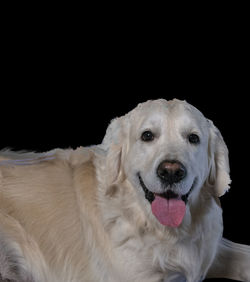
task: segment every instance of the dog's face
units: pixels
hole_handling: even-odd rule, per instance
[[[110,159],[117,168],[115,179],[119,176],[128,179],[137,192],[138,196],[146,199],[147,204],[151,204],[152,211],[156,218],[164,225],[175,227],[179,226],[185,214],[185,207],[192,196],[193,200],[198,197],[201,188],[205,182],[210,182],[218,196],[222,195],[230,182],[227,149],[225,144],[218,130],[197,109],[185,102],[177,100],[169,101],[158,100],[146,102],[140,105],[126,116],[114,121],[110,141],[112,145],[109,153],[114,159]]]

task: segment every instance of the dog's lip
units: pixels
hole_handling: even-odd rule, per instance
[[[192,186],[186,194],[182,195],[176,193],[171,190],[167,190],[166,192],[162,193],[156,193],[149,190],[146,186],[140,174],[140,172],[138,172],[138,176],[140,184],[145,194],[145,198],[151,203],[152,203],[155,197],[155,195],[168,199],[174,198],[183,200],[185,203],[186,205],[188,200],[188,199],[195,185],[196,180],[194,179]]]

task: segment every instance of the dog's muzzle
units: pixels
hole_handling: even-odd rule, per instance
[[[191,193],[195,185],[195,181],[196,183],[195,179],[190,189],[187,194],[181,195],[181,196],[177,194],[171,190],[167,190],[167,191],[160,194],[157,194],[164,198],[169,199],[176,198],[180,198],[187,204],[189,196]],[[154,201],[156,193],[151,192],[146,186],[140,174],[141,173],[136,174],[138,175],[139,181],[142,188],[144,192],[145,196],[146,199],[151,203]]]

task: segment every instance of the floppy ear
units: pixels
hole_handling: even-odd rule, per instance
[[[229,173],[230,172],[228,154],[228,150],[226,145],[220,132],[214,125],[212,121],[208,120],[209,124],[209,142],[208,146],[209,164],[210,169],[208,181],[210,185],[212,185],[217,196],[221,196],[229,190],[231,181]]]
[[[105,172],[106,170],[107,183],[110,185],[122,180],[124,177],[122,166],[122,162],[124,154],[125,146],[125,132],[123,124],[123,117],[119,118],[113,119],[107,129],[106,134],[101,145],[102,148],[107,152],[106,161],[106,165]]]

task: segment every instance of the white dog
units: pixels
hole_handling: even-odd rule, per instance
[[[18,154],[8,151],[1,152],[0,166],[0,280],[47,282],[88,282],[145,282],[178,281],[196,282],[208,277],[222,277],[245,281],[250,281],[250,247],[233,243],[222,238],[223,224],[219,199],[229,188],[230,180],[227,148],[218,129],[195,108],[187,103],[179,100],[155,100],[141,104],[125,116],[113,120],[107,130],[106,136],[100,145],[74,150],[63,150],[57,149],[47,153],[39,154],[30,153]]]

